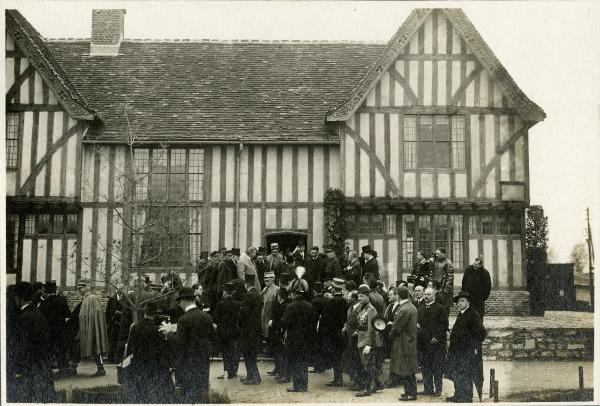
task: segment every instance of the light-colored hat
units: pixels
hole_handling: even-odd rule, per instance
[[[264,279],[274,279],[275,277],[275,273],[272,271],[266,271],[264,275]]]
[[[344,279],[340,278],[333,278],[332,283],[332,287],[340,290],[344,288],[345,284],[346,281]]]

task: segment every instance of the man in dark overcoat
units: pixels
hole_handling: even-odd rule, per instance
[[[358,287],[362,282],[362,270],[358,256],[357,252],[351,250],[348,254],[349,260],[349,264],[345,267],[344,272],[344,277],[347,281],[351,280],[355,282]]]
[[[234,259],[232,250],[227,250],[225,253],[225,258],[219,263],[217,283],[218,289],[218,297],[222,297],[222,293],[224,289],[226,283],[238,278],[237,265]]]
[[[323,281],[330,281],[334,278],[338,277],[342,277],[342,273],[339,260],[337,259],[335,251],[331,248],[325,248],[326,255],[326,259],[324,273],[323,277]]]
[[[483,384],[483,371],[481,345],[486,335],[480,316],[470,305],[470,295],[466,292],[461,292],[454,298],[454,302],[458,304],[459,313],[451,331],[447,359],[447,378],[454,382],[454,395],[446,399],[449,401],[459,403],[468,403],[472,402],[474,384],[481,388]]]
[[[218,295],[218,286],[219,258],[219,251],[213,251],[210,256],[206,265],[206,269],[204,272],[205,275],[204,280],[204,284],[205,294],[207,299],[206,303],[210,309],[212,314],[214,311],[217,303],[219,302],[220,298]]]
[[[311,303],[304,300],[304,296],[308,291],[308,283],[303,279],[294,279],[290,285],[290,291],[292,295],[292,302],[286,307],[282,322],[283,327],[286,329],[288,362],[291,370],[293,387],[287,389],[288,392],[306,392],[308,388],[308,368],[307,355],[312,349],[312,342],[311,337],[314,337],[317,320],[317,316]]]
[[[386,322],[387,329],[382,333],[384,338],[384,348],[385,354],[391,356],[392,339],[390,335],[394,320],[400,309],[397,293],[397,288],[394,287],[389,289],[389,304],[384,312],[383,317]],[[400,384],[400,378],[390,370],[388,382],[387,380],[386,384],[387,387],[394,387]]]
[[[443,246],[436,250],[435,255],[436,257],[430,280],[435,281],[440,285],[437,293],[439,301],[445,305],[447,313],[449,314],[452,303],[453,288],[454,280],[454,267],[452,262],[447,256],[446,250]]]
[[[256,289],[255,282],[255,275],[250,274],[245,276],[245,284],[247,291],[244,297],[240,319],[240,337],[239,342],[240,350],[243,354],[246,371],[246,377],[241,379],[242,383],[249,385],[259,384],[261,379],[257,364],[257,355],[262,343],[262,329],[261,316],[263,303],[261,293]]]
[[[287,306],[291,301],[288,291],[287,281],[282,284],[282,275],[280,275],[280,284],[277,297],[273,307],[273,321],[269,328],[272,348],[271,349],[275,363],[273,371],[266,372],[268,374],[274,376],[278,382],[285,383],[289,382],[291,378],[291,371],[287,368],[286,357],[286,350],[284,340],[284,330],[282,324],[283,315]]]
[[[319,324],[319,333],[323,340],[323,351],[326,361],[325,363],[327,367],[333,368],[334,376],[333,381],[326,384],[328,386],[340,387],[343,386],[342,354],[344,349],[345,341],[342,330],[346,321],[348,304],[343,297],[342,290],[345,284],[345,280],[338,278],[334,278],[332,282],[332,293],[333,297],[327,301],[323,309]]]
[[[57,293],[57,288],[56,281],[48,281],[44,286],[44,297],[41,301],[38,308],[40,312],[44,315],[47,321],[49,330],[48,329],[49,348],[50,354],[54,356],[61,376],[68,376],[71,372],[68,361],[66,344],[67,340],[66,329],[66,321],[71,315],[67,300],[64,296]]]
[[[15,365],[11,372],[15,374],[15,378],[6,381],[15,385],[9,392],[16,394],[13,401],[25,403],[50,403],[55,401],[55,394],[52,371],[49,360],[48,331],[48,325],[45,317],[32,303],[35,291],[29,282],[18,282],[15,286],[14,294],[16,303],[20,310],[16,325],[18,329],[16,343],[16,348],[8,349],[14,353]]]
[[[362,270],[362,275],[371,274],[374,280],[379,280],[379,264],[377,260],[374,255],[374,250],[370,250],[362,253],[365,260]]]
[[[326,370],[325,353],[323,343],[324,338],[320,329],[317,329],[317,335],[315,339],[315,346],[314,351],[311,356],[310,365],[314,368],[309,372],[314,373],[320,373]],[[313,306],[317,315],[317,319],[320,320],[323,313],[323,310],[329,299],[324,296],[323,286],[323,282],[315,282],[313,285],[313,290],[312,299],[309,300]]]
[[[242,303],[233,299],[234,285],[230,282],[228,282],[223,293],[223,300],[218,303],[213,314],[213,320],[216,326],[216,341],[221,350],[223,357],[223,364],[224,370],[227,374],[227,379],[231,379],[236,378],[240,359],[237,343],[240,333],[240,315]],[[219,379],[225,379],[225,374],[216,378]]]
[[[361,363],[360,356],[358,352],[357,343],[358,317],[361,307],[361,305],[358,300],[358,292],[355,290],[349,292],[348,299],[349,307],[347,311],[347,315],[343,330],[346,340],[345,350],[343,356],[345,367],[345,369],[353,383],[352,390],[359,391],[363,386],[361,380]]]
[[[164,323],[160,330],[165,333],[172,346],[176,358],[175,363],[175,375],[182,389],[183,403],[199,403],[205,400],[208,390],[210,367],[211,343],[214,337],[214,330],[212,318],[196,306],[194,291],[191,287],[182,287],[178,292],[176,298],[179,306],[185,313],[178,319],[177,324]]]
[[[424,303],[418,307],[418,319],[417,350],[420,356],[420,361],[423,377],[424,391],[419,394],[427,395],[440,396],[442,389],[443,375],[446,351],[446,337],[448,329],[448,318],[445,307],[435,301],[435,291],[431,288],[427,288],[424,293]]]
[[[310,255],[305,259],[306,274],[302,277],[309,283],[309,289],[313,289],[313,283],[318,282],[322,282],[323,275],[325,270],[325,259],[320,255],[318,246],[313,246],[310,251]]]
[[[412,279],[414,286],[420,285],[426,288],[430,278],[433,270],[434,264],[433,260],[423,251],[421,250],[417,252],[417,260],[413,266],[411,274]]]
[[[394,320],[390,334],[393,340],[392,345],[390,364],[390,371],[397,375],[404,386],[404,392],[398,400],[409,401],[417,399],[417,391],[415,374],[418,370],[417,353],[417,311],[410,300],[408,290],[405,286],[401,286],[396,289],[398,296],[399,310]]]
[[[483,321],[485,310],[485,302],[489,297],[491,290],[491,280],[489,272],[483,267],[482,257],[477,257],[472,265],[468,266],[465,270],[462,281],[461,291],[467,292],[470,294],[471,300],[470,306],[480,315]]]

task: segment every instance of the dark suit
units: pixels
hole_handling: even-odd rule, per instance
[[[326,258],[324,273],[323,277],[323,281],[330,280],[337,277],[342,277],[342,273],[339,261],[336,257],[332,258]]]
[[[309,288],[312,288],[312,284],[315,282],[322,282],[325,269],[325,260],[320,254],[315,258],[309,255],[305,258],[305,264],[306,272],[303,278],[309,283]]]
[[[220,262],[218,268],[217,289],[220,294],[224,289],[226,283],[232,281],[238,277],[237,271],[237,267],[236,263],[232,260],[227,260],[227,259]]]
[[[287,306],[292,301],[287,299],[282,301],[281,302],[279,296],[275,302],[273,308],[273,322],[269,330],[272,347],[271,348],[273,354],[275,365],[273,374],[277,376],[283,376],[287,378],[291,378],[291,372],[287,366],[284,339],[284,330],[282,323],[283,315]]]
[[[294,253],[294,256],[296,265],[305,267],[306,260],[309,255],[306,252],[302,253],[301,253],[298,251]]]
[[[217,304],[213,317],[214,322],[217,326],[216,333],[216,340],[222,351],[223,357],[224,370],[227,371],[229,377],[234,377],[237,373],[239,365],[239,352],[236,346],[236,341],[239,337],[240,331],[240,316],[242,303],[235,300],[230,296]]]
[[[379,266],[378,262],[376,258],[371,258],[370,260],[366,261],[363,267],[362,272],[362,274],[363,278],[365,274],[370,273],[372,274],[374,279],[377,280],[379,279]]]
[[[360,263],[358,259],[354,259],[344,270],[344,277],[347,281],[351,280],[355,282],[357,286],[361,286],[359,285],[362,284],[362,271]]]
[[[418,322],[420,327],[418,331],[417,340],[417,349],[419,356],[423,375],[424,391],[432,393],[441,393],[442,389],[444,362],[446,350],[446,336],[448,328],[448,317],[444,306],[434,301],[430,304],[424,303],[418,307]],[[433,338],[437,339],[438,343],[430,343]]]
[[[326,367],[333,368],[334,374],[334,381],[340,384],[343,380],[343,374],[341,361],[345,342],[344,336],[342,330],[346,321],[348,304],[341,294],[334,294],[332,299],[328,300],[324,306],[319,325],[319,332],[323,339],[323,353],[325,357]]]
[[[323,342],[325,340],[321,331],[317,331],[317,336],[316,336],[314,352],[312,353],[311,366],[313,366],[316,371],[323,371],[327,368],[325,358],[325,354]],[[317,315],[318,320],[322,316],[323,310],[329,299],[325,298],[322,294],[318,294],[310,301]]]
[[[213,313],[216,305],[220,301],[219,294],[218,277],[219,267],[219,263],[209,258],[205,272],[205,283],[204,287],[206,294],[207,300],[207,304],[210,308]]]
[[[420,285],[426,288],[430,279],[434,266],[433,260],[426,260],[424,261],[420,261],[415,263],[412,270],[411,274],[414,278],[414,285]]]
[[[127,354],[134,354],[130,365],[131,381],[127,382],[127,393],[128,401],[135,403],[172,403],[175,399],[175,387],[171,378],[169,354],[169,347],[163,336],[159,331],[153,320],[149,319],[143,319],[131,327],[128,343]]]
[[[362,368],[360,357],[357,346],[357,335],[356,335],[358,328],[358,315],[361,308],[359,304],[356,308],[349,307],[347,313],[347,319],[345,324],[346,332],[346,345],[345,352],[343,356],[345,366],[351,380],[359,385],[361,384],[360,379]]]
[[[454,381],[454,386],[455,390],[454,397],[456,401],[465,402],[471,402],[473,394],[473,382],[477,385],[482,385],[483,381],[483,369],[482,362],[481,345],[486,335],[481,319],[477,312],[469,307],[463,312],[459,312],[455,322],[451,331],[447,360],[447,377]]]
[[[481,317],[483,319],[485,312],[485,302],[489,297],[491,289],[491,280],[489,272],[484,268],[477,269],[470,265],[465,270],[462,280],[462,286],[461,290],[469,293],[471,297],[470,305]]]
[[[240,349],[243,355],[247,374],[246,379],[260,381],[261,379],[257,364],[257,356],[262,340],[262,332],[261,315],[263,302],[260,294],[255,287],[251,287],[245,295],[240,316],[240,338],[239,343]]]
[[[45,317],[32,303],[21,310],[17,324],[18,330],[16,343],[18,347],[9,349],[15,353],[15,368],[14,372],[20,376],[15,382],[15,401],[25,403],[50,403],[55,401],[55,394],[52,371],[49,362],[48,329],[48,325]]]
[[[49,347],[50,353],[55,357],[59,370],[66,370],[69,366],[66,354],[67,350],[66,319],[70,317],[71,313],[66,299],[64,296],[56,294],[50,294],[40,304],[38,309],[45,317],[47,321],[49,330],[48,331]]]
[[[283,316],[282,323],[287,332],[287,353],[292,375],[293,388],[299,390],[307,390],[308,384],[308,367],[307,356],[312,350],[313,341],[311,339],[315,334],[315,329],[317,322],[317,315],[311,303],[307,302],[300,296],[292,301],[286,308]]]
[[[177,379],[181,385],[185,403],[198,403],[208,390],[210,366],[209,359],[211,352],[211,342],[214,336],[211,317],[196,307],[185,312],[179,319],[177,323],[177,332],[170,337],[177,359],[175,366]]]

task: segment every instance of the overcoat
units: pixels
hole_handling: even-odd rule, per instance
[[[459,312],[450,334],[450,342],[447,357],[447,369],[446,375],[448,379],[453,380],[459,374],[467,375],[476,385],[483,382],[483,372],[481,348],[481,344],[486,336],[486,332],[484,328],[480,317],[475,310],[469,307],[463,312]]]
[[[342,330],[346,321],[348,304],[341,294],[334,294],[332,299],[328,300],[324,306],[319,325],[319,333],[322,338],[323,348],[323,354],[328,361],[335,360],[334,354],[343,352],[345,344],[345,339]]]
[[[93,293],[88,293],[82,301],[79,316],[79,330],[80,354],[82,358],[105,354],[108,350],[107,330],[104,313],[99,298]]]
[[[226,283],[231,281],[237,278],[238,272],[236,263],[232,260],[225,259],[219,263],[218,269],[217,288],[219,291],[223,291]]]
[[[470,264],[465,270],[462,280],[462,286],[461,290],[469,293],[471,297],[470,305],[482,316],[485,309],[485,302],[489,297],[491,290],[491,280],[489,272],[484,268],[477,269]]]
[[[244,280],[246,275],[255,275],[254,285],[259,292],[261,290],[261,286],[260,281],[258,277],[258,274],[256,265],[250,257],[246,253],[242,253],[237,263],[237,278]]]
[[[311,255],[306,256],[305,263],[306,272],[303,278],[309,283],[310,288],[314,282],[321,282],[323,279],[323,275],[325,271],[325,259],[321,255],[317,255],[315,259]]]
[[[232,297],[228,297],[217,304],[213,316],[213,322],[217,325],[216,334],[217,343],[222,344],[228,344],[238,339],[240,332],[240,316],[242,304],[241,302],[237,301]]]
[[[279,287],[274,284],[269,287],[265,287],[261,293],[262,297],[263,305],[261,315],[261,319],[262,333],[264,337],[269,338],[269,321],[273,319],[273,308],[277,299],[279,291]]]
[[[424,260],[416,262],[413,267],[411,274],[415,279],[414,281],[415,285],[419,284],[426,287],[431,277],[434,265],[433,260],[429,259]]]
[[[282,325],[282,321],[285,310],[287,306],[292,301],[287,298],[281,301],[278,297],[274,303],[273,312],[273,322],[269,329],[269,335],[270,339],[278,345],[283,345],[284,335],[284,329]]]
[[[323,275],[323,281],[329,280],[333,280],[331,279],[338,277],[342,277],[342,273],[339,261],[336,257],[332,258],[326,258],[325,263],[325,267]]]
[[[355,258],[344,270],[344,278],[348,281],[353,280],[359,287],[362,283],[362,272],[359,260]]]
[[[365,274],[370,273],[372,274],[374,279],[378,280],[379,278],[379,265],[377,259],[374,257],[364,263],[362,271],[363,278]]]
[[[448,327],[448,318],[445,307],[439,303],[435,301],[429,305],[423,303],[417,308],[419,328],[417,338],[417,343],[419,352],[428,354],[436,360],[436,362],[443,363],[446,350],[447,335]],[[438,342],[431,344],[432,338],[436,338]]]
[[[50,294],[40,303],[38,309],[46,318],[48,325],[48,336],[50,343],[57,343],[62,348],[66,348],[64,343],[66,335],[66,319],[72,315],[66,299],[64,296],[57,294]]]
[[[261,315],[263,303],[260,293],[253,287],[245,294],[240,317],[240,335],[239,344],[242,352],[253,349],[258,350],[262,341],[262,332]]]
[[[454,278],[454,268],[453,263],[448,259],[446,258],[440,261],[436,260],[432,269],[430,280],[434,280],[439,282],[440,288],[437,295],[439,295],[440,301],[443,301],[447,309],[451,306]]]
[[[44,316],[32,303],[20,311],[16,324],[19,329],[16,336],[16,348],[10,348],[10,352],[14,352],[15,366],[14,372],[22,377],[15,381],[16,388],[10,388],[15,394],[14,401],[26,403],[47,403],[55,401],[55,394],[52,370],[49,363],[48,328],[47,322]]]
[[[392,326],[391,334],[392,342],[390,365],[390,371],[399,376],[413,375],[418,371],[417,348],[417,311],[413,304],[408,300],[400,304]]]
[[[286,332],[286,342],[288,354],[297,354],[306,356],[312,351],[314,340],[317,321],[317,315],[312,304],[306,301],[300,296],[287,305],[282,320],[282,325]]]

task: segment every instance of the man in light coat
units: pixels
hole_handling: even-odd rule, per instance
[[[275,278],[274,272],[269,271],[264,274],[265,286],[261,293],[263,304],[261,316],[261,322],[263,335],[269,342],[269,328],[273,320],[273,310],[279,291],[279,287],[274,284]]]
[[[255,247],[251,247],[246,250],[246,253],[242,253],[237,262],[237,275],[238,279],[245,280],[245,275],[255,275],[255,287],[259,292],[261,289],[260,281],[258,275],[256,264],[254,263],[254,259],[257,253],[257,249]]]
[[[105,317],[99,298],[94,292],[91,284],[91,280],[85,279],[81,279],[78,284],[78,289],[83,297],[82,302],[80,303],[78,312],[73,312],[73,317],[78,317],[79,323],[79,328],[78,337],[80,344],[80,357],[83,358],[93,357],[97,366],[97,372],[92,375],[92,377],[104,376],[106,373],[103,364],[102,355],[108,351],[108,344],[107,331]]]
[[[391,337],[393,339],[391,352],[390,369],[403,382],[405,391],[398,400],[402,401],[407,401],[416,400],[417,394],[416,380],[415,375],[418,369],[417,354],[417,310],[411,302],[409,298],[409,293],[407,287],[401,286],[396,289],[399,302],[399,307],[392,326]]]
[[[358,290],[358,298],[360,305],[360,309],[358,315],[358,328],[355,333],[357,336],[357,346],[362,366],[361,376],[359,379],[362,386],[361,391],[355,396],[360,397],[368,396],[376,392],[376,388],[381,386],[376,371],[374,361],[375,331],[372,323],[373,319],[377,316],[377,312],[370,302],[369,298],[370,288],[366,285],[361,285]]]

